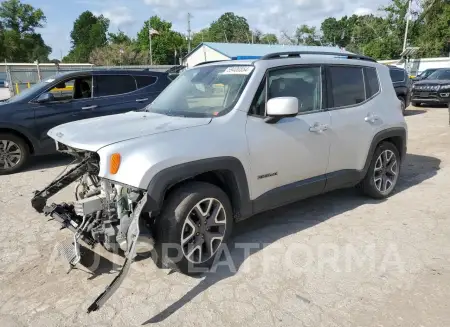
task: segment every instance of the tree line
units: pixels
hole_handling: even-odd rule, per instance
[[[402,51],[409,0],[391,0],[389,5],[380,8],[378,14],[344,16],[338,19],[333,17],[325,18],[319,27],[304,25],[298,26],[294,32],[282,31],[277,35],[251,29],[246,18],[230,12],[225,13],[207,27],[191,36],[191,48],[203,42],[253,43],[338,46],[349,51],[373,57],[379,60],[399,58]],[[75,20],[71,34],[71,48],[69,53],[63,58],[63,62],[88,62],[98,65],[132,65],[149,63],[149,30],[156,31],[152,36],[152,56],[154,64],[176,64],[188,51],[188,39],[186,34],[173,29],[172,23],[157,16],[152,16],[145,22],[136,36],[131,37],[122,31],[115,33],[109,33],[109,20],[102,15],[98,16],[89,11],[85,11]],[[0,5],[0,60],[31,62],[35,61],[46,62],[52,50],[35,30],[45,26],[46,18],[42,10],[16,0],[5,0]],[[416,56],[425,57],[449,56],[450,50],[450,0],[414,0],[414,6],[410,12],[411,18],[408,33],[407,45],[421,48]]]

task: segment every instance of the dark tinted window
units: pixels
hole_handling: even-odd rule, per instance
[[[329,68],[332,89],[331,90],[334,106],[335,107],[354,105],[365,101],[365,88],[362,68],[358,67],[339,67],[335,66]]]
[[[157,78],[152,76],[137,76],[135,75],[134,77],[136,81],[138,89],[141,88],[154,84],[157,80]]]
[[[405,80],[405,74],[403,70],[395,69],[390,69],[390,73],[391,79],[393,82],[400,82]]]
[[[321,71],[320,67],[294,67],[296,68],[283,69],[271,71],[269,74],[268,89],[268,99],[279,97],[296,97],[299,102],[299,112],[304,112],[317,110],[321,109],[322,96],[321,95]]]
[[[443,80],[450,80],[450,70],[444,69],[440,69],[442,70],[437,70],[428,77],[427,79],[432,80],[432,79]]]
[[[365,73],[366,87],[367,98],[369,98],[376,94],[379,90],[380,88],[376,69],[375,68],[371,68],[365,67],[367,68],[364,68]]]
[[[136,83],[133,77],[129,75],[101,75],[96,77],[95,97],[104,96],[117,95],[130,92],[136,90]]]

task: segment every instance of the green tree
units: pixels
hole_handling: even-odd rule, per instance
[[[70,35],[71,37],[72,48],[68,55],[62,59],[65,62],[87,62],[92,51],[99,47],[105,46],[107,43],[107,33],[109,25],[109,20],[101,15],[97,17],[91,11],[85,11],[75,20],[73,29]]]
[[[413,29],[416,31],[417,35],[412,37],[413,41],[413,45],[420,47],[419,54],[427,57],[448,56],[450,52],[450,2],[441,0],[436,1],[426,0],[422,4],[422,14],[418,19],[417,23],[413,23]]]
[[[158,33],[152,35],[152,56],[153,64],[174,64],[186,51],[186,38],[180,33],[172,30],[172,23],[164,20],[157,16],[153,16],[145,22],[143,27],[138,33],[137,38],[137,42],[141,51],[147,53],[149,59],[149,30],[152,29]]]
[[[221,16],[216,21],[212,22],[209,28],[209,36],[211,39],[211,41],[218,42],[241,43],[249,43],[251,40],[251,34],[248,22],[245,17],[238,16],[231,12],[227,12]]]
[[[104,66],[127,65],[140,65],[145,64],[146,60],[146,53],[143,52],[133,44],[128,44],[124,43],[120,44],[114,43],[103,47],[95,49],[92,52],[90,56],[90,63],[97,65]]]
[[[124,32],[119,30],[119,32],[117,33],[108,33],[108,40],[110,44],[132,44],[132,41],[129,36],[127,36]]]
[[[43,28],[46,21],[46,17],[41,9],[35,9],[32,5],[22,3],[18,0],[7,0],[0,3],[0,59],[11,61],[23,61],[28,62],[36,60],[43,62],[48,61],[48,56],[51,52],[51,48],[45,44],[40,34],[35,32],[35,28]]]
[[[295,33],[294,40],[295,44],[299,45],[303,45],[316,46],[321,45],[321,43],[319,33],[316,28],[316,27],[303,24],[297,28]]]

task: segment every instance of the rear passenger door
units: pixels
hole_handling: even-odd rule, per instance
[[[89,118],[108,115],[124,113],[138,109],[138,102],[136,102],[136,93],[137,88],[135,79],[129,74],[114,75],[104,74],[94,75],[94,82],[93,93],[94,101],[92,105],[83,109],[85,118]]]
[[[164,89],[170,82],[170,80],[162,80],[168,76],[159,76],[157,74],[153,75],[141,75],[135,74],[134,77],[136,81],[137,86],[136,99],[138,109],[142,108],[146,106],[152,102]]]
[[[379,80],[376,68],[344,65],[340,66],[327,66],[327,81],[328,109],[331,116],[330,143],[330,159],[327,171],[327,191],[352,183],[359,178],[360,172],[364,167],[370,146],[375,134],[379,131],[382,124],[382,118],[376,114],[383,104],[381,101]]]

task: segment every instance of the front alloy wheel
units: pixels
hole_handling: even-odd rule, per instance
[[[0,175],[2,175],[14,173],[22,169],[22,168],[27,162],[30,154],[30,150],[28,146],[24,140],[12,134],[7,133],[5,134],[0,134]]]
[[[0,140],[0,169],[11,169],[20,163],[22,156],[22,152],[19,146],[14,142],[10,140]]]
[[[155,248],[157,256],[153,257],[158,267],[172,268],[185,274],[192,275],[207,271],[222,252],[220,248],[226,243],[231,233],[233,225],[233,213],[230,201],[226,193],[220,187],[205,182],[191,181],[174,188],[164,200],[163,207],[160,214],[155,220]]]
[[[226,212],[221,202],[214,198],[207,198],[198,202],[191,210],[187,216],[183,225],[181,235],[181,245],[183,253],[187,260],[195,264],[199,264],[207,261],[214,255],[221,244],[225,234],[226,228]]]

